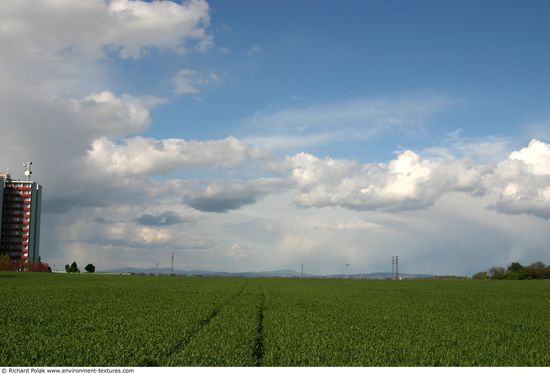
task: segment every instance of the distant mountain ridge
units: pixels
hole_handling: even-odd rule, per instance
[[[174,269],[173,273],[176,275],[191,276],[208,276],[231,277],[243,277],[252,278],[257,277],[290,278],[300,278],[302,273],[288,269],[284,269],[272,271],[226,272],[199,270],[191,270],[187,271]],[[339,278],[362,279],[385,279],[393,277],[391,272],[375,272],[373,273],[366,273],[344,274],[339,274],[321,275],[305,273],[303,275],[304,278]],[[171,268],[137,268],[127,267],[125,268],[117,268],[101,272],[104,273],[122,273],[145,274],[156,274],[167,275],[171,273]],[[402,279],[432,278],[434,275],[424,274],[409,274],[405,273],[399,275]]]

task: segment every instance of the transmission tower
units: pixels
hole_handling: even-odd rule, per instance
[[[395,279],[397,280],[401,279],[399,277],[399,263],[398,256],[395,256]]]
[[[399,280],[399,270],[398,265],[399,259],[398,261],[398,256],[392,256],[392,278],[396,280]]]
[[[171,259],[171,275],[175,274],[174,273],[174,252],[172,252]]]

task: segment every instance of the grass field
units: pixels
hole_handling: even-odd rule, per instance
[[[0,366],[357,366],[550,366],[550,281],[486,281],[440,280],[378,281],[303,279],[264,279],[53,274],[0,273]]]

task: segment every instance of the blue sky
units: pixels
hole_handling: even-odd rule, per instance
[[[234,1],[151,2],[116,0],[102,1],[19,4],[8,0],[0,6],[0,44],[6,57],[2,64],[0,102],[4,111],[2,168],[17,170],[20,160],[33,157],[36,178],[46,187],[44,225],[49,230],[42,242],[42,256],[60,264],[78,258],[107,267],[113,265],[149,266],[167,248],[177,248],[180,267],[232,271],[293,267],[305,259],[317,273],[342,271],[336,264],[354,261],[357,271],[383,271],[391,254],[408,258],[410,272],[444,272],[465,274],[511,260],[550,262],[547,230],[550,206],[548,159],[550,136],[550,3],[542,1],[294,1],[280,2]],[[70,169],[71,183],[61,183]]]
[[[178,97],[152,111],[153,124],[144,134],[156,137],[179,137],[205,139],[262,132],[247,123],[256,113],[320,105],[335,105],[353,100],[422,95],[448,100],[448,105],[424,120],[425,132],[403,136],[401,131],[395,131],[367,141],[347,141],[305,149],[324,156],[345,157],[366,161],[387,159],[397,147],[422,148],[439,141],[448,133],[460,129],[467,137],[512,136],[527,142],[531,135],[528,126],[550,117],[547,89],[550,78],[548,73],[550,32],[547,18],[550,8],[545,2],[373,2],[349,2],[344,4],[333,2],[240,2],[236,3],[210,2],[212,22],[210,29],[216,45],[206,53],[194,53],[181,57],[166,53],[155,53],[138,60],[125,60],[111,66],[119,91],[145,95],[171,96],[171,76],[181,68],[215,73],[219,80],[202,88],[197,95]]]

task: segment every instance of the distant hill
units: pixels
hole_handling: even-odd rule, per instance
[[[301,278],[300,272],[288,269],[277,270],[273,271],[247,272],[222,272],[202,270],[193,270],[187,271],[174,269],[174,275],[199,276],[210,276],[233,277],[247,277],[251,278],[256,277],[295,278]],[[339,278],[362,279],[384,279],[391,278],[392,274],[388,272],[377,272],[373,273],[365,273],[349,274],[349,277],[345,274],[320,275],[304,273],[304,278]],[[103,273],[123,273],[146,274],[158,274],[167,275],[171,273],[171,268],[137,268],[128,267],[112,269]],[[424,274],[399,274],[402,279],[432,278],[434,275]]]

